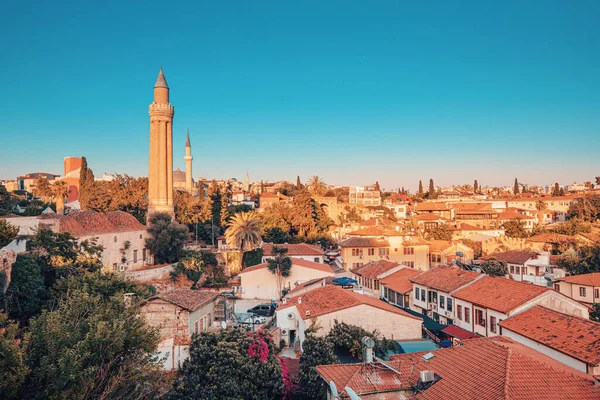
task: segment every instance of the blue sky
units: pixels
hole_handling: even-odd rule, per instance
[[[415,190],[418,181],[433,178],[438,185],[471,183],[511,185],[515,177],[531,185],[589,180],[600,173],[600,2],[596,1],[267,1],[119,1],[73,2],[24,0],[3,3],[0,24],[2,47],[0,98],[0,180],[36,170],[61,173],[63,156],[85,156],[97,175],[107,172],[147,175],[148,123],[147,105],[152,101],[152,88],[161,62],[171,89],[171,102],[175,107],[174,166],[182,168],[186,128],[190,128],[195,177],[243,179],[247,168],[252,179],[276,180],[319,175],[329,184],[368,184],[378,180],[385,189],[403,186]]]

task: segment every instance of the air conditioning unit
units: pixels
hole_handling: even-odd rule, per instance
[[[288,313],[287,316],[288,319],[294,319],[295,317],[296,316],[292,313]]]
[[[420,380],[425,383],[427,382],[431,382],[435,379],[434,372],[429,370],[425,370],[420,372]]]

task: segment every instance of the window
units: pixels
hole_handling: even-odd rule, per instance
[[[136,263],[137,263],[138,255],[138,250],[134,250],[133,253],[133,262]]]
[[[475,319],[478,325],[485,327],[485,321],[484,314],[482,310],[477,309],[476,311],[475,309]]]
[[[452,300],[451,298],[447,298],[447,311],[451,312],[452,310]]]
[[[378,251],[378,255],[381,257],[390,255],[389,254],[389,248],[379,248]]]
[[[586,288],[584,287],[580,287],[579,290],[580,296],[585,297],[586,295]]]
[[[439,305],[441,309],[444,309],[445,307],[445,297],[441,295],[440,294],[440,298]]]
[[[315,263],[320,263],[320,258],[319,257],[315,257],[314,260]]]
[[[471,322],[470,319],[470,310],[469,308],[465,308],[465,322],[469,323]]]
[[[369,248],[368,251],[368,255],[370,256],[374,256],[375,252],[375,249],[373,248]]]
[[[599,288],[595,288],[597,289],[594,289],[595,297],[596,298],[600,298],[600,290]]]
[[[195,321],[194,324],[194,333],[198,334],[199,332],[199,321]]]
[[[555,284],[554,287],[555,290],[559,292],[560,292],[560,286],[559,284]]]
[[[421,301],[423,301],[424,302],[426,298],[426,290],[422,289],[421,292]]]
[[[352,256],[359,256],[359,252],[357,251],[360,249],[353,248],[351,250],[352,252]]]
[[[418,301],[419,297],[419,293],[420,289],[418,288],[419,287],[415,288],[415,299],[417,299]]]
[[[414,255],[414,247],[405,247],[404,250],[404,255]]]
[[[142,239],[142,234],[140,234],[139,237],[139,239]]]
[[[114,239],[113,239],[116,244],[117,241],[117,236],[114,236]]]
[[[388,289],[389,288],[385,287],[383,289],[383,297],[387,299],[389,295]]]
[[[143,256],[142,254],[143,261],[146,261],[147,257],[146,250],[144,247],[143,252]]]
[[[515,273],[515,270],[513,265],[511,265],[510,268],[510,273],[513,274]]]
[[[431,294],[431,302],[435,303],[436,305],[437,303],[437,292],[430,292],[432,291],[428,292]]]
[[[492,316],[490,318],[490,330],[492,333],[496,333],[496,317]]]
[[[457,318],[460,320],[462,320],[462,307],[461,305],[457,305]]]
[[[414,268],[414,261],[404,261],[403,263],[409,267],[412,268]]]

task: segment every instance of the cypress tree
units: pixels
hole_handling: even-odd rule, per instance
[[[514,185],[514,195],[519,194],[519,186],[517,178],[515,178]]]
[[[474,183],[473,188],[474,186],[474,192],[477,193],[478,193],[479,189],[478,181],[475,178]]]
[[[423,196],[423,187],[422,182],[420,179],[419,184],[418,195],[421,196]]]
[[[91,194],[92,187],[94,184],[95,178],[92,170],[87,167],[87,161],[85,157],[82,157],[82,165],[80,170],[79,187],[79,198],[80,206],[82,211],[88,210]]]
[[[435,194],[435,190],[434,183],[433,179],[430,179],[429,184],[429,195],[432,196]]]
[[[299,175],[297,177],[297,181],[296,185],[297,189],[300,189],[302,186],[301,181]]]

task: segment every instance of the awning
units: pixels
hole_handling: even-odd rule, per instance
[[[347,285],[359,283],[355,280],[347,277],[341,277],[339,278],[333,279],[333,282],[340,285],[344,286]]]
[[[474,334],[466,330],[453,325],[448,325],[448,326],[444,328],[441,332],[458,339],[466,339],[474,338],[478,337]]]

